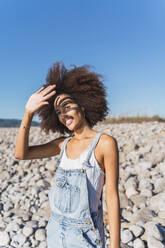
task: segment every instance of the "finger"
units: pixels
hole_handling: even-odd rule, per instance
[[[56,91],[53,91],[43,97],[44,100],[46,100],[53,96],[54,94],[55,96]]]
[[[38,107],[38,109],[45,105],[48,105],[50,103],[46,101],[45,101],[41,103],[40,103]]]
[[[46,87],[42,87],[37,91],[36,92],[36,93],[40,93],[42,90],[43,89]]]
[[[44,96],[54,89],[56,86],[57,85],[51,85],[47,87],[43,90],[42,89],[41,95]]]

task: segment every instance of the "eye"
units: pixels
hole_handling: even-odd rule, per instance
[[[56,113],[57,115],[61,114],[61,111],[57,110]]]
[[[69,106],[65,106],[64,108],[64,112],[68,112],[66,111],[70,110],[71,107]]]

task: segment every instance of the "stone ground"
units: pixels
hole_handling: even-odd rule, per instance
[[[94,127],[95,130],[104,132],[117,139],[120,157],[119,170],[119,191],[120,203],[121,225],[121,248],[147,248],[161,248],[165,247],[165,151],[165,123],[151,122],[150,123],[132,124],[100,124]],[[14,158],[14,147],[18,128],[0,128],[0,182],[1,186],[0,191],[0,247],[11,248],[23,248],[27,247],[32,248],[46,248],[46,236],[45,229],[49,218],[50,210],[48,200],[48,193],[52,185],[54,175],[56,168],[56,157],[34,160],[21,161]],[[32,127],[30,131],[30,145],[40,144],[59,136],[51,133],[47,136],[37,127]],[[104,185],[103,192],[103,197],[104,219],[106,239],[106,247],[109,247],[110,238],[107,211],[105,199],[106,190]]]

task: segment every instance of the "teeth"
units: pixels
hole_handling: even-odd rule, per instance
[[[67,120],[66,121],[67,126],[68,125],[71,124],[72,120],[73,119],[69,119]]]

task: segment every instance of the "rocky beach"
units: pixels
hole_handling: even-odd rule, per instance
[[[117,139],[119,151],[119,190],[121,221],[121,248],[147,248],[161,248],[165,247],[165,123],[157,122],[144,122],[142,123],[100,124],[93,128],[97,131],[103,131]],[[55,174],[57,157],[48,158],[33,160],[18,160],[14,158],[14,149],[18,128],[0,128],[0,226],[0,248],[46,248],[46,234],[45,230],[47,225],[50,213],[48,198],[48,193],[53,183],[53,179]],[[51,133],[47,135],[43,132],[41,132],[39,127],[31,127],[30,132],[30,145],[35,145],[44,143],[60,135]],[[105,197],[105,185],[103,191],[103,199],[104,219],[106,239],[106,247],[109,247],[110,238]]]

